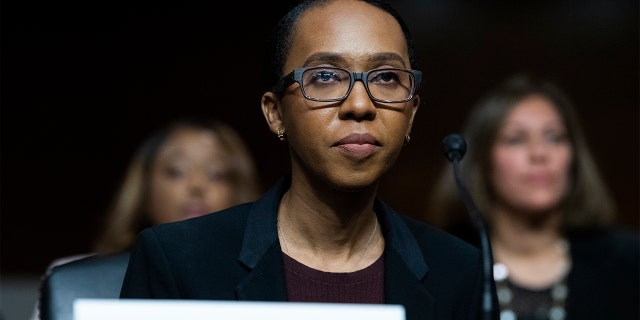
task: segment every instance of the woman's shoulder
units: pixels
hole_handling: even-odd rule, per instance
[[[636,230],[624,227],[613,227],[609,228],[603,228],[583,230],[574,230],[569,233],[569,239],[572,251],[574,255],[583,256],[588,256],[600,259],[607,257],[607,259],[623,259],[633,261],[637,264],[640,259],[640,232]]]
[[[211,235],[226,236],[243,231],[245,226],[247,217],[251,207],[251,203],[244,203],[220,211],[207,214],[200,216],[179,221],[155,225],[149,229],[158,235],[178,237],[183,236],[191,238],[195,235],[207,234]]]
[[[575,229],[568,232],[569,240],[575,243],[582,243],[607,245],[614,244],[624,244],[632,246],[640,246],[640,231],[627,227],[621,227],[613,226],[615,227],[601,228]]]
[[[431,252],[440,252],[442,248],[458,250],[465,254],[470,253],[474,254],[478,251],[477,247],[464,240],[460,237],[430,224],[423,220],[405,214],[397,211],[380,199],[378,197],[374,206],[375,211],[382,214],[386,220],[393,221],[400,219],[410,232],[423,250],[427,249]]]
[[[405,223],[416,239],[423,251],[430,252],[438,252],[447,251],[451,253],[458,252],[462,256],[466,256],[476,258],[478,255],[479,249],[475,246],[455,235],[444,230],[431,225],[421,220],[408,216],[401,215]]]

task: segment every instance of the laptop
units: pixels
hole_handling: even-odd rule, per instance
[[[260,302],[238,301],[188,300],[137,299],[82,298],[74,300],[74,320],[229,320],[354,320],[358,319],[377,320],[405,320],[405,310],[402,305],[380,304],[315,303],[301,302]]]

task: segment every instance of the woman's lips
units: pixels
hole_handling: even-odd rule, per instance
[[[375,152],[376,146],[369,144],[346,144],[342,145],[337,146],[350,156],[356,158],[365,158],[369,156]]]
[[[195,217],[203,215],[207,213],[203,206],[201,205],[195,205],[191,204],[193,205],[188,205],[185,209],[185,211],[188,217]]]
[[[351,157],[360,159],[368,157],[376,151],[380,144],[372,135],[368,134],[361,134],[353,133],[343,138],[334,144],[334,146],[340,149],[349,156]]]
[[[552,184],[553,184],[554,180],[552,175],[548,173],[537,173],[533,174],[527,174],[525,177],[525,181],[529,184],[535,186],[546,186]]]

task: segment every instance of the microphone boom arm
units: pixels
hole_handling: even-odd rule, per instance
[[[484,217],[477,208],[468,190],[465,186],[460,177],[459,162],[466,151],[466,141],[459,135],[453,134],[446,137],[443,142],[445,155],[452,164],[454,180],[459,194],[464,202],[473,224],[479,235],[481,248],[482,259],[483,283],[482,308],[482,319],[486,320],[493,319],[494,299],[492,294],[493,274],[493,255]]]

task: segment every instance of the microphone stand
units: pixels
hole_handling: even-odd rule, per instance
[[[477,208],[469,192],[460,178],[459,162],[466,151],[466,142],[462,136],[456,134],[452,134],[444,138],[443,144],[445,155],[452,164],[454,178],[458,192],[463,200],[475,228],[479,234],[481,247],[483,279],[482,310],[482,320],[488,320],[493,319],[493,310],[494,304],[492,292],[493,276],[493,255],[484,217]]]

